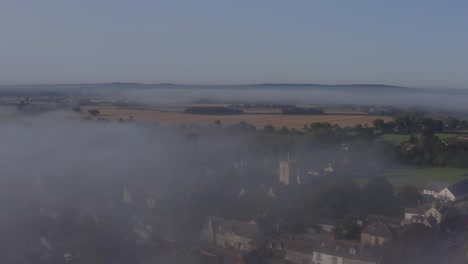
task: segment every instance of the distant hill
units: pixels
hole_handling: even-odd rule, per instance
[[[113,83],[77,84],[32,85],[12,85],[0,86],[0,91],[10,90],[16,93],[20,90],[27,91],[36,91],[40,90],[45,91],[68,92],[89,91],[89,92],[101,90],[113,90],[117,91],[134,90],[170,89],[179,90],[188,89],[201,90],[205,89],[212,90],[247,90],[251,89],[270,90],[280,90],[287,89],[291,90],[314,91],[358,92],[365,93],[377,93],[386,92],[390,93],[415,92],[421,89],[390,85],[376,84],[340,84],[332,85],[310,84],[282,83],[269,83],[255,84],[233,85],[185,85],[170,83],[149,84],[125,82],[115,82]]]

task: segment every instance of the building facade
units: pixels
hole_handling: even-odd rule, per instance
[[[238,251],[245,252],[252,250],[258,243],[261,243],[261,236],[255,223],[248,223],[232,220],[227,220],[219,217],[209,216],[206,220],[200,234],[200,240],[206,243],[215,245],[221,247],[233,249]]]

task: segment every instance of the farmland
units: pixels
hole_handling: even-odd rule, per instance
[[[359,124],[371,126],[374,119],[379,118],[387,121],[392,119],[389,117],[366,115],[354,112],[344,113],[345,110],[338,111],[334,109],[334,113],[328,113],[325,110],[326,115],[282,115],[269,109],[262,109],[262,112],[254,112],[256,109],[249,109],[250,112],[242,115],[203,115],[187,114],[182,112],[183,106],[146,109],[140,109],[120,108],[113,106],[83,106],[82,109],[81,117],[89,116],[88,109],[99,109],[101,114],[100,117],[105,118],[111,121],[116,121],[120,118],[127,119],[132,116],[134,120],[142,122],[158,122],[164,124],[178,125],[183,124],[191,124],[208,125],[217,120],[221,121],[223,125],[237,123],[243,121],[253,124],[259,129],[267,125],[271,125],[277,128],[286,127],[291,128],[302,129],[304,125],[308,125],[315,122],[327,122],[345,127]]]

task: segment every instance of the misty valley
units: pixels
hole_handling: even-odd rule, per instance
[[[246,263],[382,264],[405,263],[447,263],[463,259],[467,249],[468,199],[468,112],[464,106],[468,93],[458,90],[419,89],[377,85],[349,85],[335,86],[275,84],[232,86],[190,86],[169,84],[149,85],[125,83],[86,85],[62,85],[0,86],[0,166],[1,170],[0,185],[0,263],[30,264],[43,263]]]

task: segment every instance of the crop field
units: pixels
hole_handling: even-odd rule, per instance
[[[132,116],[134,120],[144,122],[158,122],[164,124],[171,124],[175,125],[186,124],[193,124],[208,125],[217,120],[221,121],[223,125],[232,124],[244,121],[255,125],[257,129],[261,129],[267,125],[271,125],[277,128],[286,127],[291,128],[302,129],[305,124],[309,125],[315,122],[327,122],[339,125],[343,127],[352,126],[359,124],[371,126],[374,119],[379,118],[387,121],[392,119],[389,117],[376,116],[357,114],[337,114],[315,115],[283,115],[276,113],[261,113],[251,114],[247,113],[242,115],[204,115],[186,114],[181,111],[175,112],[173,108],[168,107],[163,110],[145,110],[121,108],[110,106],[83,106],[81,117],[89,116],[88,109],[99,109],[102,118],[108,119],[111,121],[116,121],[120,118],[127,119]]]

